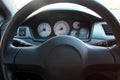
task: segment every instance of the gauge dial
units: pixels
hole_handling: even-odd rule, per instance
[[[64,21],[60,21],[56,22],[56,24],[54,26],[54,31],[55,35],[58,35],[56,36],[61,35],[67,35],[70,31],[70,27],[68,23]]]
[[[73,28],[76,29],[80,29],[80,22],[76,21],[74,22],[73,23]]]
[[[39,23],[38,29],[38,33],[40,36],[41,37],[48,37],[51,33],[52,32],[51,29],[50,25],[47,23],[41,23],[40,25]]]
[[[78,37],[78,31],[76,30],[72,30],[70,34],[72,35],[70,36]]]

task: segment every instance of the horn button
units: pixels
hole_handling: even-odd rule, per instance
[[[76,78],[77,80],[79,76],[80,78],[80,74],[82,65],[82,58],[83,58],[81,54],[82,53],[86,52],[83,50],[86,50],[82,48],[84,48],[84,44],[82,47],[82,43],[84,43],[76,38],[71,37],[67,36],[59,36],[61,37],[56,37],[49,40],[44,44],[47,46],[48,46],[48,53],[45,57],[44,60],[45,58],[45,63],[44,63],[45,65],[49,76],[51,77],[53,76],[52,80],[54,80],[56,77],[57,79],[58,80],[58,76],[60,80],[61,80],[61,78],[72,80]],[[52,45],[51,47],[49,46]]]

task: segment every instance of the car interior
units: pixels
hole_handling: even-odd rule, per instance
[[[33,0],[18,10],[14,9],[13,4],[8,0],[0,0],[0,40],[1,38],[0,45],[0,80],[120,80],[120,22],[120,9],[110,9],[102,4],[94,0]]]

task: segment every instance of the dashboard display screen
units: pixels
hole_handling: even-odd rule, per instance
[[[86,28],[81,28],[79,34],[79,38],[82,39],[88,39],[89,35],[89,30]]]

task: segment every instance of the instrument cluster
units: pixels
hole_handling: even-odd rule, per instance
[[[78,21],[73,21],[72,25],[71,23],[70,25],[67,21],[62,20],[56,21],[52,27],[50,24],[51,23],[45,22],[39,23],[37,27],[37,31],[38,37],[34,39],[39,40],[43,40],[47,39],[51,37],[63,35],[67,35],[75,37],[83,40],[87,40],[89,37],[89,32],[90,34],[89,29],[89,27],[83,26],[82,23],[81,23]]]

